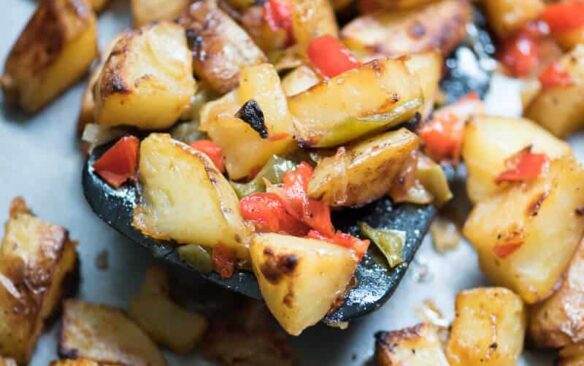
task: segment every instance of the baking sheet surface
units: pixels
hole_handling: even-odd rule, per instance
[[[36,116],[28,118],[6,107],[1,98],[0,119],[0,221],[7,220],[9,201],[16,195],[23,195],[33,210],[42,218],[64,226],[70,230],[72,238],[79,240],[82,280],[78,297],[89,301],[127,307],[129,297],[139,289],[143,271],[152,261],[147,252],[129,242],[94,216],[84,199],[80,183],[82,160],[76,145],[75,127],[83,86],[81,82]],[[463,242],[455,251],[438,255],[427,237],[418,255],[392,299],[380,311],[354,322],[344,331],[319,326],[309,329],[301,336],[293,340],[302,365],[361,365],[369,363],[373,354],[373,334],[379,330],[389,330],[412,325],[421,320],[419,314],[425,300],[431,300],[444,314],[448,320],[452,320],[455,293],[463,289],[489,284],[478,270],[476,255],[469,245]],[[0,16],[0,58],[2,65],[11,46],[35,8],[36,2],[32,0],[2,0]],[[514,115],[518,113],[518,84],[497,76],[488,103],[488,108],[496,114]],[[99,19],[100,46],[104,45],[117,33],[130,25],[129,10],[126,0],[113,0],[112,5]],[[53,325],[40,339],[32,365],[43,366],[56,358],[57,325]],[[550,365],[552,358],[548,355],[527,351],[522,360],[522,365]],[[168,355],[169,365],[207,365],[196,356],[179,357]],[[106,271],[97,269],[95,262],[98,255],[106,249],[110,265]],[[584,154],[583,136],[574,136],[571,141],[581,159]]]

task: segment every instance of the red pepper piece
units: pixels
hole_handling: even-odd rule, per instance
[[[493,247],[493,251],[498,258],[503,259],[507,258],[517,250],[523,245],[523,241],[519,242],[501,244],[498,244]]]
[[[540,62],[540,50],[539,43],[543,36],[538,23],[531,22],[503,41],[499,57],[500,61],[504,64],[509,72],[512,76],[521,77],[530,75]]]
[[[224,158],[221,147],[217,145],[217,144],[210,140],[198,140],[191,143],[190,146],[194,148],[207,155],[212,161],[215,166],[221,173],[225,172]]]
[[[214,265],[215,270],[223,279],[227,279],[232,277],[234,273],[237,260],[237,258],[235,250],[224,245],[219,243],[213,247],[211,258]]]
[[[584,27],[584,1],[567,1],[549,5],[542,13],[541,18],[543,20],[547,23],[552,33],[563,33]]]
[[[268,0],[264,2],[263,13],[263,17],[266,22],[273,31],[285,30],[287,37],[287,44],[291,45],[294,41],[293,28],[293,20],[292,16],[293,12],[293,8],[292,3],[286,0]]]
[[[508,169],[500,173],[494,181],[498,184],[505,182],[509,182],[526,181],[536,179],[541,173],[545,165],[549,161],[546,155],[542,153],[535,153],[531,152],[531,145],[507,159],[506,164]]]
[[[331,35],[326,35],[313,39],[307,50],[309,61],[321,74],[329,78],[334,77],[344,72],[360,66],[360,62],[355,58],[351,51],[346,48],[337,38]]]
[[[125,136],[120,139],[101,156],[93,165],[95,172],[109,184],[117,189],[125,182],[131,179],[135,179],[137,169],[139,141],[135,136]]]
[[[280,232],[300,236],[305,235],[308,229],[299,219],[289,213],[282,198],[276,194],[272,193],[255,193],[243,198],[240,202],[240,211],[244,219],[253,223],[257,231],[262,232]]]
[[[570,74],[565,70],[562,67],[558,62],[553,62],[541,72],[539,76],[539,79],[544,89],[547,89],[555,87],[564,87],[568,86],[572,84],[572,79]]]

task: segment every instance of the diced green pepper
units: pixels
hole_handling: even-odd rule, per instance
[[[403,262],[402,252],[406,241],[406,232],[397,230],[377,229],[372,227],[366,223],[362,222],[358,224],[362,234],[372,241],[380,250],[386,258],[391,269]]]
[[[430,159],[426,157],[421,157],[418,163],[417,170],[417,178],[427,191],[429,191],[434,197],[434,201],[437,206],[441,206],[450,200],[454,196],[450,190],[446,176],[441,166]]]
[[[211,255],[205,248],[199,245],[193,244],[179,246],[177,250],[181,260],[198,271],[202,273],[208,273],[213,271],[213,265]]]
[[[266,188],[264,178],[274,184],[278,184],[282,182],[283,177],[286,172],[294,170],[297,164],[292,161],[274,155],[250,182],[242,183],[231,182],[232,186],[240,199],[250,194],[260,192],[264,192]]]

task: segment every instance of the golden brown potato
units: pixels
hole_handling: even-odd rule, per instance
[[[246,66],[258,65],[267,61],[266,57],[249,36],[238,24],[219,8],[214,0],[204,0],[193,3],[190,7],[179,19],[179,23],[185,27],[189,46],[192,52],[193,68],[196,75],[206,82],[216,92],[223,94],[235,88],[238,84],[238,76],[241,69]]]
[[[577,344],[570,345],[562,349],[559,354],[559,359],[556,364],[558,366],[584,366],[584,343],[579,343]]]
[[[584,341],[584,242],[581,242],[579,248],[563,278],[562,286],[549,298],[542,303],[536,305],[530,310],[529,329],[530,336],[539,347],[546,347],[557,348]]]
[[[319,83],[321,80],[317,73],[311,68],[307,66],[300,66],[288,73],[282,80],[282,87],[286,96],[292,96],[298,94],[307,90]]]
[[[189,106],[191,99],[195,92],[195,81],[192,75],[191,56],[187,46],[184,28],[171,22],[162,21],[147,27],[128,32],[120,37],[105,64],[95,86],[95,123],[111,126],[124,125],[134,126],[143,129],[160,129],[170,127]]]
[[[584,44],[584,30],[581,26],[575,29],[559,33],[553,33],[552,36],[555,41],[560,45],[563,50],[568,51],[580,44]]]
[[[293,352],[289,338],[279,327],[275,327],[273,320],[263,303],[255,300],[247,300],[242,303],[238,303],[237,308],[227,316],[213,322],[204,339],[201,349],[203,356],[224,366],[291,366],[295,364]]]
[[[483,0],[490,26],[500,38],[504,38],[516,31],[529,21],[537,19],[545,7],[545,3],[541,0]]]
[[[420,323],[415,326],[395,331],[387,332],[379,332],[375,335],[376,341],[376,360],[378,366],[406,365],[409,366],[448,366],[448,364],[437,329],[429,323]]]
[[[47,0],[39,2],[38,7],[9,53],[0,82],[7,101],[18,105],[25,111],[30,113],[38,111],[82,77],[98,53],[97,42],[96,21],[93,12],[84,0]]]
[[[119,365],[121,366],[121,364],[109,363],[99,362],[87,359],[65,359],[63,360],[55,361],[50,364],[50,366],[115,366]]]
[[[392,131],[340,148],[334,156],[320,160],[308,185],[308,194],[311,198],[322,200],[332,207],[343,206],[349,207],[364,205],[388,194],[391,185],[412,153],[419,147],[419,140],[417,135],[404,128]]]
[[[481,269],[496,285],[508,287],[520,295],[526,303],[532,304],[543,300],[552,293],[562,274],[566,270],[584,231],[584,216],[579,213],[584,205],[584,169],[571,157],[564,157],[552,161],[543,175],[531,182],[515,183],[502,192],[480,202],[473,209],[464,226],[464,233],[478,252]]]
[[[329,0],[290,0],[292,4],[292,32],[294,37],[295,43],[300,50],[305,50],[313,39],[325,35],[332,35],[336,37],[338,34],[338,28],[333,9]]]
[[[265,52],[277,50],[282,50],[290,44],[288,32],[284,29],[273,29],[264,18],[264,5],[257,1],[253,6],[248,6],[238,10],[242,12],[239,22],[252,39],[257,46]]]
[[[466,24],[470,21],[471,11],[469,2],[465,0],[444,0],[415,9],[399,11],[389,11],[383,10],[360,16],[349,23],[341,31],[341,39],[351,49],[363,52],[371,52],[393,57],[426,51],[436,50],[447,56],[462,40],[466,34]]]
[[[291,151],[296,147],[292,117],[288,109],[287,100],[281,85],[278,74],[272,64],[263,64],[244,67],[240,73],[240,83],[227,113],[222,111],[213,117],[208,114],[209,121],[205,122],[205,128],[211,139],[221,147],[225,160],[225,166],[231,180],[237,180],[251,176],[265,165],[273,155],[283,155]]]
[[[406,58],[405,61],[406,66],[411,73],[417,75],[420,81],[422,92],[424,99],[424,105],[421,109],[422,121],[426,120],[429,116],[433,109],[440,89],[439,84],[442,76],[443,62],[443,57],[438,51],[430,51],[417,54],[413,54]]]
[[[490,365],[503,366],[513,366],[517,364],[518,358],[522,351],[526,322],[526,311],[521,298],[508,289],[502,288],[478,288],[462,291],[456,296],[456,317],[452,324],[446,353],[450,366]]]
[[[191,351],[201,340],[203,335],[207,328],[207,320],[200,314],[187,311],[172,301],[169,292],[170,285],[168,275],[161,267],[152,267],[147,269],[144,282],[140,293],[132,298],[129,307],[129,316],[157,343],[177,353],[185,353]]]
[[[0,355],[13,358],[20,364],[28,363],[45,320],[53,315],[60,306],[61,300],[68,290],[77,261],[76,243],[70,240],[66,229],[59,226],[50,224],[32,215],[22,198],[16,198],[11,203],[9,220],[5,226],[5,233],[0,250]]]
[[[58,351],[60,357],[76,359],[83,358],[95,361],[100,363],[104,362],[108,364],[117,363],[125,365],[146,366],[162,366],[166,365],[163,355],[150,338],[131,320],[122,311],[109,306],[89,303],[78,300],[65,300],[62,321],[62,327],[59,340]]]
[[[467,168],[467,192],[470,199],[473,203],[477,203],[504,189],[504,185],[496,185],[495,180],[500,173],[506,169],[505,163],[507,159],[531,144],[533,152],[544,153],[551,159],[557,158],[566,155],[571,155],[571,148],[567,143],[555,137],[533,122],[525,119],[496,117],[476,117],[465,127],[464,141],[462,151],[462,155]]]
[[[250,253],[253,269],[259,284],[261,294],[271,312],[283,328],[291,335],[299,335],[306,328],[315,324],[323,318],[334,304],[337,299],[343,296],[349,285],[357,264],[357,258],[353,251],[341,246],[322,241],[277,234],[258,234],[253,237],[250,249]]]
[[[382,131],[406,121],[422,108],[423,102],[422,90],[418,76],[411,73],[402,59],[395,60],[382,58],[368,62],[355,69],[345,72],[288,99],[288,105],[295,118],[296,139],[303,145],[314,147],[328,147],[337,146],[375,132]]]
[[[197,244],[212,247],[219,243],[233,248],[242,257],[248,257],[247,240],[248,233],[239,211],[239,201],[229,182],[215,167],[208,156],[181,142],[171,139],[170,134],[151,134],[141,142],[138,173],[142,191],[142,200],[134,211],[133,224],[137,229],[154,238],[164,240],[173,240],[182,244]]]
[[[536,121],[555,135],[560,137],[564,137],[577,130],[584,127],[584,45],[579,45],[569,53],[564,55],[559,61],[560,67],[570,75],[571,83],[569,86],[557,86],[543,89],[535,98],[528,107],[524,113],[526,117]]]
[[[134,27],[138,28],[155,21],[164,20],[172,20],[178,17],[182,12],[188,8],[192,0],[131,0],[131,5],[132,15],[134,23]]]

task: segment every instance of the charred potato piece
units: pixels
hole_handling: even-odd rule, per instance
[[[534,306],[530,311],[529,334],[538,346],[545,347],[557,348],[584,341],[584,242],[581,242],[579,248],[571,262],[570,266],[564,276],[561,287],[549,298],[542,303]]]
[[[375,335],[376,341],[376,347],[375,356],[378,366],[406,365],[411,366],[449,366],[442,347],[442,343],[436,327],[426,323],[422,323],[415,326],[395,331],[387,332],[379,332]]]
[[[504,38],[516,31],[529,21],[537,19],[545,7],[545,3],[541,0],[483,0],[484,5],[490,25],[499,38]]]
[[[495,184],[496,176],[506,169],[505,161],[518,152],[528,146],[532,146],[532,151],[539,153],[544,153],[551,159],[571,154],[571,148],[567,143],[555,137],[533,122],[525,119],[494,117],[476,117],[465,128],[462,153],[467,169],[467,192],[470,199],[473,203],[477,203],[503,190],[504,186]]]
[[[219,8],[214,0],[204,0],[193,3],[190,7],[179,19],[179,23],[185,27],[189,46],[192,52],[193,68],[195,74],[207,83],[216,92],[223,94],[235,88],[238,84],[238,74],[243,67],[257,65],[267,61],[266,57],[249,36],[238,24]]]
[[[464,226],[464,233],[478,252],[480,266],[484,273],[497,285],[508,287],[520,295],[526,303],[532,304],[543,300],[552,293],[562,274],[566,270],[584,231],[584,216],[580,213],[584,203],[584,169],[571,157],[564,157],[551,162],[548,169],[534,181],[514,184],[502,192],[480,202],[473,209]]]
[[[255,300],[248,300],[242,304],[238,304],[237,308],[226,320],[225,316],[220,320],[213,322],[204,339],[201,349],[203,356],[221,365],[234,366],[238,365],[245,366],[291,366],[295,363],[289,337],[279,328],[275,328],[273,320],[263,303]]]
[[[237,100],[233,103],[239,111],[235,115],[230,113],[219,113],[207,127],[207,131],[212,140],[220,146],[225,157],[225,165],[231,179],[236,180],[251,176],[265,165],[273,155],[282,155],[294,149],[296,145],[293,138],[294,132],[292,117],[288,109],[287,100],[281,85],[279,77],[273,66],[267,63],[255,66],[249,66],[242,69],[240,73],[240,83],[236,93]]]
[[[78,300],[65,300],[62,321],[62,326],[58,349],[59,356],[72,359],[83,358],[95,361],[99,363],[144,366],[162,366],[166,365],[163,355],[150,338],[131,320],[120,310],[109,306],[89,303]]]
[[[558,366],[580,366],[584,365],[584,343],[575,344],[569,345],[562,349],[559,353],[559,359],[556,364]]]
[[[169,294],[169,277],[161,267],[152,267],[146,270],[144,282],[140,293],[132,298],[129,308],[129,316],[157,343],[177,353],[185,353],[191,351],[200,341],[207,328],[207,320],[200,314],[187,311],[172,301]]]
[[[133,226],[150,237],[163,240],[173,240],[182,244],[198,244],[210,247],[220,243],[237,250],[241,257],[247,257],[247,231],[239,212],[239,201],[233,189],[226,179],[215,167],[208,156],[181,142],[171,139],[168,134],[152,134],[140,144],[139,179],[142,189],[142,200],[133,212]]]
[[[176,18],[188,8],[192,0],[131,0],[131,8],[134,24],[134,26],[138,28],[155,21],[166,20],[172,20]]]
[[[160,129],[169,127],[174,124],[181,114],[189,105],[191,98],[195,92],[195,81],[192,75],[190,53],[187,46],[183,27],[173,23],[163,21],[144,28],[128,32],[120,37],[107,60],[95,86],[95,116],[97,124],[112,126],[123,125],[133,126],[143,129]]]
[[[0,355],[13,358],[20,364],[26,364],[30,359],[36,343],[46,319],[52,316],[60,306],[61,300],[66,293],[77,264],[76,243],[70,240],[66,229],[59,226],[50,224],[32,215],[22,198],[17,198],[12,201],[9,220],[5,226],[5,233],[0,250],[0,331]]]
[[[322,241],[277,234],[257,234],[252,239],[250,252],[253,270],[257,278],[262,296],[271,312],[283,328],[291,335],[300,335],[304,329],[315,324],[323,318],[334,304],[337,299],[343,296],[349,285],[357,264],[357,258],[352,250],[333,244]]]
[[[403,60],[376,59],[321,83],[288,99],[289,108],[295,119],[296,138],[303,145],[313,147],[326,147],[337,146],[406,121],[419,111],[423,103],[423,97],[418,76],[411,73]]]
[[[333,9],[329,0],[289,0],[292,4],[292,32],[294,37],[295,43],[300,50],[306,50],[312,40],[323,35],[329,35],[338,36],[338,28]]]
[[[526,324],[526,311],[521,298],[508,289],[502,288],[478,288],[463,291],[456,296],[456,316],[451,328],[450,336],[447,347],[447,358],[451,366],[484,365],[510,366],[516,365],[523,348],[523,343]]]
[[[559,61],[560,68],[567,72],[571,79],[570,85],[566,86],[557,86],[543,89],[535,98],[528,107],[525,112],[525,116],[537,122],[557,136],[564,137],[577,130],[584,127],[584,45],[579,45],[570,52],[562,57]]]
[[[466,34],[466,24],[470,21],[471,9],[469,2],[465,0],[444,0],[413,9],[400,11],[387,11],[383,10],[358,17],[345,26],[341,31],[341,40],[351,49],[365,53],[371,52],[393,57],[426,51],[439,50],[443,55],[447,55],[462,41]]]
[[[6,61],[4,73],[0,79],[0,83],[7,101],[19,105],[25,112],[32,113],[38,111],[82,77],[98,53],[97,42],[96,20],[92,10],[84,0],[49,0],[40,2],[36,10],[11,50]]]
[[[308,185],[308,194],[311,198],[322,200],[331,206],[361,206],[388,194],[389,188],[410,156],[419,147],[419,140],[417,135],[404,128],[396,131],[391,131],[339,149],[336,155],[320,160]]]

